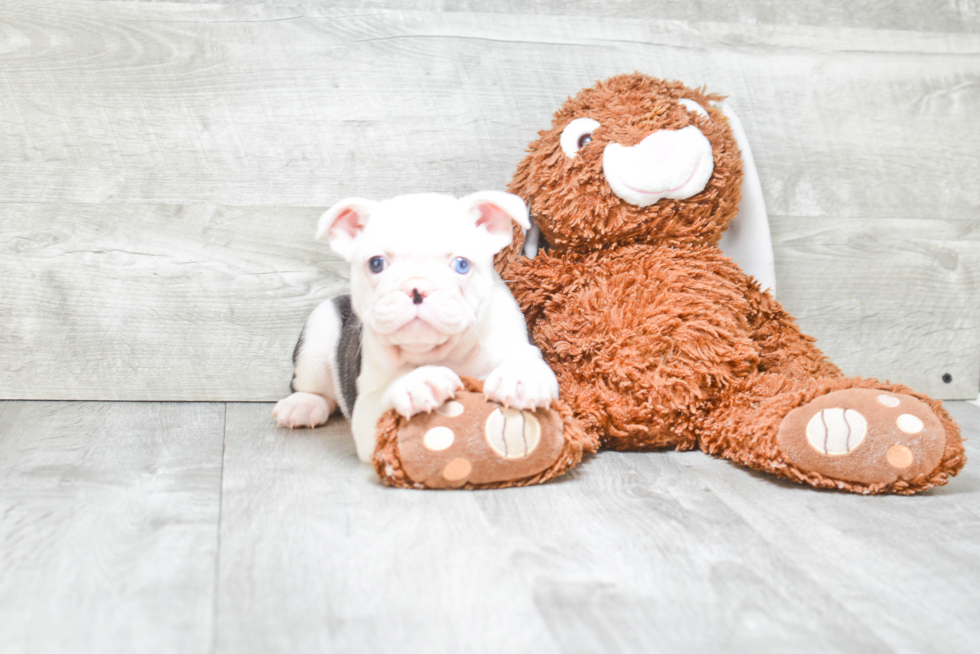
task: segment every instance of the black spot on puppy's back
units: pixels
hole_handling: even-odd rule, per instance
[[[361,371],[361,344],[362,324],[352,309],[350,295],[342,295],[336,297],[332,300],[336,308],[341,324],[341,331],[335,356],[337,389],[342,412],[349,420],[357,395],[356,381]]]

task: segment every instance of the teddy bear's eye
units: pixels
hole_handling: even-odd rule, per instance
[[[560,139],[560,144],[563,151],[568,157],[575,157],[578,151],[587,144],[592,141],[592,132],[601,125],[594,119],[581,117],[573,120],[563,129]]]
[[[689,99],[681,99],[677,101],[688,110],[697,114],[710,121],[709,113],[698,103]]]

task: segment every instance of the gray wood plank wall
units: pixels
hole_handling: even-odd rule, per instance
[[[273,400],[287,390],[292,345],[308,310],[344,285],[343,266],[311,237],[318,212],[344,195],[380,197],[423,189],[458,193],[505,186],[526,145],[566,97],[597,79],[636,69],[728,94],[741,116],[754,149],[773,226],[781,300],[847,373],[888,378],[945,398],[976,397],[980,375],[980,83],[980,7],[974,2],[787,3],[761,0],[727,3],[582,2],[565,3],[414,2],[394,9],[382,2],[301,3],[0,2],[0,398],[26,399],[181,400]]]

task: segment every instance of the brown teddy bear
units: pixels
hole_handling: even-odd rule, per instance
[[[637,73],[607,79],[569,99],[530,146],[508,189],[526,200],[537,228],[527,236],[537,241],[537,256],[522,256],[523,235],[517,230],[514,244],[498,256],[497,266],[524,312],[531,335],[558,376],[563,401],[606,449],[632,450],[696,448],[800,483],[861,493],[915,493],[947,482],[966,463],[958,427],[938,402],[903,386],[841,375],[775,299],[718,248],[720,237],[740,208],[743,167],[733,129],[719,105],[723,98]]]

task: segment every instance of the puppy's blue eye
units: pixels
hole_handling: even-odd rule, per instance
[[[371,272],[376,274],[381,272],[385,269],[387,262],[385,258],[381,256],[376,256],[369,259],[368,264],[369,269]]]
[[[471,262],[464,257],[458,257],[453,260],[452,264],[453,268],[457,273],[461,274],[465,274],[469,272],[471,268]]]

